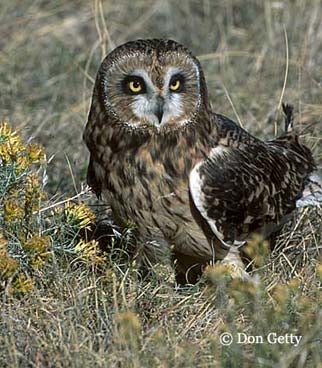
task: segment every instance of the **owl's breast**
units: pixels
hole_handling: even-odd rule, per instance
[[[189,168],[193,164],[190,156],[191,164],[180,157],[160,160],[153,159],[152,154],[146,151],[142,151],[132,155],[120,157],[109,168],[106,180],[107,185],[103,192],[104,199],[111,207],[117,223],[122,226],[129,222],[135,225],[142,240],[146,242],[155,241],[163,248],[174,245],[179,249],[190,246],[192,242],[203,244],[203,248],[208,248],[207,240],[194,220],[190,210],[189,195]],[[205,253],[209,253],[209,249],[205,249]]]
[[[167,233],[175,230],[176,226],[173,221],[175,215],[184,217],[184,214],[190,213],[189,208],[188,179],[179,174],[171,176],[167,171],[165,163],[157,162],[152,162],[143,155],[132,157],[125,157],[113,165],[109,172],[107,180],[107,188],[103,193],[110,205],[117,215],[124,220],[139,223],[143,222],[145,226],[163,228]]]

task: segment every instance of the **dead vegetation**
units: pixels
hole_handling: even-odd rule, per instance
[[[19,274],[4,276],[0,265],[1,286],[0,343],[0,366],[19,367],[144,367],[149,366],[172,367],[237,367],[244,366],[317,367],[322,364],[321,305],[321,257],[322,211],[320,207],[301,209],[278,237],[276,249],[266,259],[261,259],[254,273],[256,284],[242,283],[231,279],[220,266],[208,270],[199,285],[179,291],[174,289],[171,268],[166,265],[155,265],[148,280],[141,282],[134,264],[127,264],[117,257],[119,244],[115,240],[113,253],[100,262],[93,243],[84,254],[84,244],[79,244],[77,223],[72,222],[84,213],[68,209],[60,203],[71,197],[90,203],[88,195],[82,195],[87,164],[87,153],[81,137],[89,106],[95,74],[103,55],[117,45],[131,39],[151,37],[173,38],[183,43],[199,56],[205,71],[213,106],[217,111],[240,121],[247,130],[263,138],[270,138],[282,127],[278,106],[282,100],[294,104],[297,113],[296,124],[306,130],[302,137],[313,150],[317,163],[321,167],[322,97],[321,76],[322,54],[322,8],[320,0],[306,1],[202,1],[142,0],[50,2],[41,0],[7,1],[0,6],[0,120],[9,120],[27,140],[43,145],[48,156],[44,169],[49,178],[41,175],[39,191],[45,191],[47,198],[39,197],[32,225],[24,223],[24,217],[11,228],[4,218],[8,176],[2,175],[0,259],[7,255],[3,250],[7,243],[18,244],[20,234],[49,237],[54,250],[43,259],[43,264],[30,273],[31,262],[23,269],[27,276],[32,276],[32,284],[23,278],[16,284]],[[285,343],[241,344],[236,340],[239,333],[266,337],[270,332],[303,336],[299,345]],[[37,260],[46,244],[38,241],[29,245],[24,261]],[[235,340],[229,347],[220,344],[219,337],[222,332],[230,332]],[[97,262],[86,262],[86,256],[95,254]],[[17,261],[21,260],[14,249],[10,248]],[[253,239],[255,247],[261,243],[261,239]],[[19,193],[25,193],[26,187],[19,186]],[[36,246],[40,253],[30,252]]]

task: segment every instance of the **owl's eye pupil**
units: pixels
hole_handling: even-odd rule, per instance
[[[171,84],[171,86],[173,89],[177,89],[180,85],[180,81],[179,80],[175,80],[177,81],[173,81]]]
[[[130,81],[129,84],[129,89],[132,91],[130,92],[136,93],[141,92],[142,88],[142,83],[140,81],[134,80],[135,81]]]
[[[181,92],[183,87],[183,77],[182,79],[181,75],[177,75],[173,77],[170,82],[169,87],[172,92]]]
[[[141,77],[135,76],[127,76],[122,82],[123,91],[128,94],[140,94],[145,93],[146,89],[144,81]]]

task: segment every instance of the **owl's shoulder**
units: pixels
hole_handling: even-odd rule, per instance
[[[257,138],[248,132],[232,120],[223,115],[215,113],[212,113],[211,118],[217,128],[217,132],[218,140],[219,144],[223,145],[237,148],[241,146],[250,145],[257,145],[262,143],[260,139]]]

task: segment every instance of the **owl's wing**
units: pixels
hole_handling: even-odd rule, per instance
[[[295,209],[297,199],[301,197],[305,179],[312,170],[313,160],[309,150],[293,141],[291,137],[286,136],[273,141],[263,142],[250,135],[230,120],[217,114],[215,117],[218,128],[219,144],[212,148],[208,157],[203,161],[198,163],[191,172],[189,180],[190,196],[193,204],[213,235],[226,245],[242,245],[251,232],[263,232],[268,231],[272,224],[278,224]]]
[[[97,175],[97,170],[95,170],[95,166],[94,168],[95,163],[92,157],[93,156],[90,156],[89,165],[88,164],[87,175],[87,183],[90,188],[91,188],[98,198],[100,198],[102,190],[102,182],[98,176]]]

